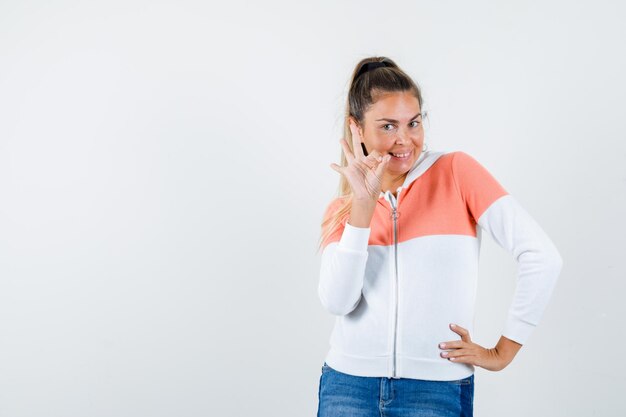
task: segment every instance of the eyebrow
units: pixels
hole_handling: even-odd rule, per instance
[[[394,119],[383,118],[381,119],[377,119],[374,121],[382,121],[395,122],[397,123],[398,121]],[[412,120],[416,118],[422,114],[420,113],[418,113],[409,120]]]

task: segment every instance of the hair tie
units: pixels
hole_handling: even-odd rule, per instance
[[[355,77],[355,79],[357,78],[364,73],[380,67],[384,67],[391,66],[385,61],[378,61],[374,62],[370,62],[363,65],[359,70]]]

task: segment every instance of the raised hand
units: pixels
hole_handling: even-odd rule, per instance
[[[350,118],[350,127],[352,134],[353,153],[344,137],[340,142],[347,160],[348,166],[340,166],[334,163],[330,164],[330,167],[344,176],[350,185],[354,199],[368,201],[377,201],[380,195],[382,184],[382,175],[392,155],[383,155],[379,152],[373,149],[366,157],[361,146],[362,138],[354,121]]]

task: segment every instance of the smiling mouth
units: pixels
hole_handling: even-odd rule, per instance
[[[393,153],[389,152],[390,156],[391,154],[393,158],[399,160],[407,160],[411,155],[413,151],[412,149],[411,151],[410,151],[406,153]]]

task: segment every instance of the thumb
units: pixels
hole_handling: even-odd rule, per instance
[[[329,166],[334,170],[339,173],[342,173],[342,167],[334,163],[331,163]]]

